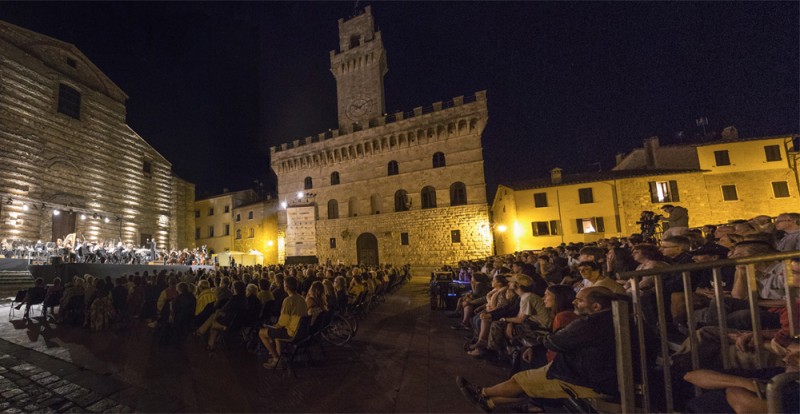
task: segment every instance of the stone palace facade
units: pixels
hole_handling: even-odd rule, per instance
[[[0,145],[3,149],[0,153],[0,238],[30,241],[50,241],[74,233],[89,240],[120,240],[126,243],[141,244],[148,238],[155,239],[159,248],[184,248],[194,243],[194,185],[174,176],[170,163],[126,124],[126,94],[73,45],[0,21]]]
[[[362,13],[348,20],[339,19],[339,50],[330,52],[331,71],[336,79],[339,128],[271,148],[271,167],[278,177],[278,198],[282,205],[278,219],[279,257],[289,262],[306,260],[314,256],[322,261],[369,264],[386,263],[400,264],[407,263],[423,268],[436,267],[461,260],[485,257],[491,254],[492,243],[486,194],[481,139],[488,117],[485,91],[405,112],[386,115],[383,79],[388,67],[380,32],[376,31],[369,6]]]

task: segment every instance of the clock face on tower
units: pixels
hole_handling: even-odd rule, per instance
[[[363,118],[364,115],[368,113],[371,108],[371,100],[364,98],[356,98],[348,105],[347,110],[347,116],[352,120]]]

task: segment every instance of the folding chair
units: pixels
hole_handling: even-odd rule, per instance
[[[289,339],[276,339],[277,344],[280,348],[279,358],[273,370],[278,368],[281,362],[283,362],[289,374],[296,378],[297,377],[292,365],[296,356],[300,350],[307,350],[311,343],[311,332],[310,327],[311,317],[307,315],[301,317],[297,331],[294,337]],[[309,362],[314,363],[309,352],[309,354]]]
[[[8,316],[9,321],[13,318],[15,317],[16,306],[22,303],[26,295],[27,291],[28,290],[19,290],[16,295],[14,299],[12,300],[11,305],[9,311],[9,318]]]

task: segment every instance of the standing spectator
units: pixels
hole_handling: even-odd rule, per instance
[[[661,209],[670,215],[665,219],[669,227],[662,236],[667,237],[676,235],[680,235],[688,229],[689,223],[689,218],[688,211],[686,208],[679,206],[674,206],[670,204],[666,204]]]

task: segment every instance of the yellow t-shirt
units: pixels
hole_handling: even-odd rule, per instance
[[[289,336],[294,337],[295,336],[299,326],[300,318],[307,315],[307,309],[305,299],[301,296],[297,294],[290,294],[283,302],[280,315],[278,321],[278,326],[285,327]]]

